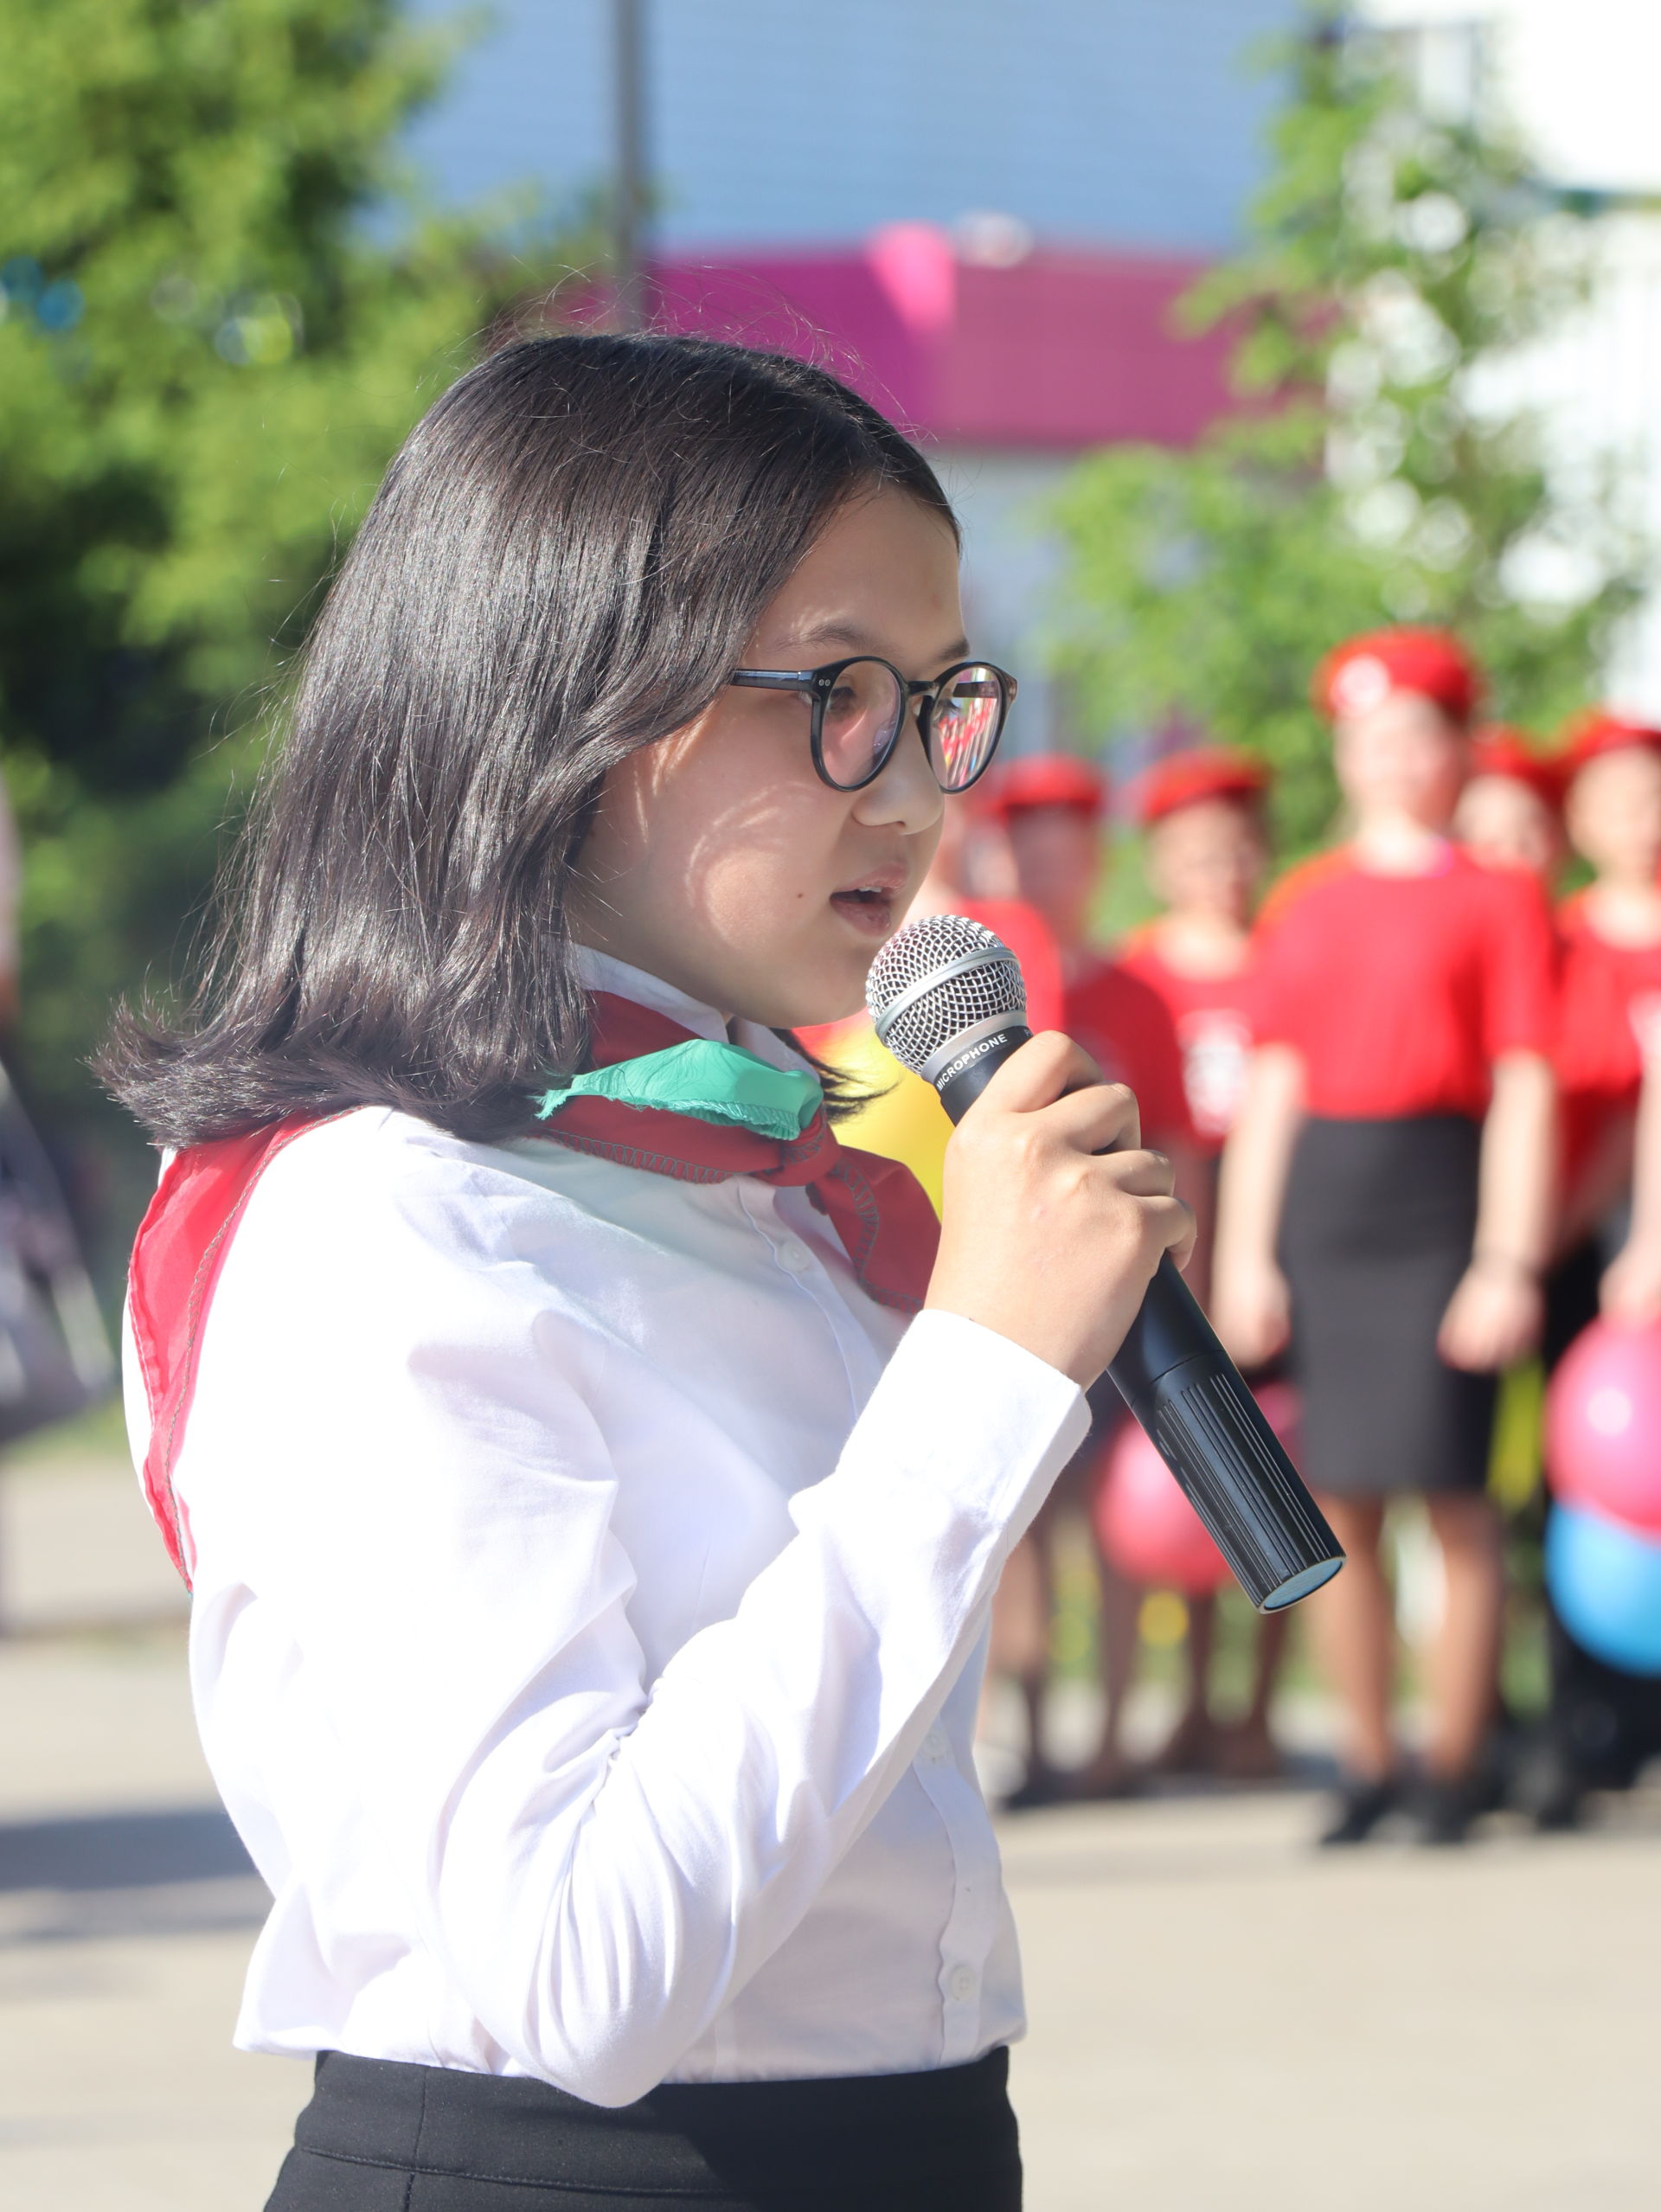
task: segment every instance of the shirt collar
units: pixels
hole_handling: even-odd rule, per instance
[[[579,945],[574,947],[578,978],[587,991],[606,992],[665,1016],[696,1036],[715,1042],[728,1042],[728,1025],[718,1011],[648,972],[592,948]]]
[[[694,1035],[712,1042],[734,1042],[773,1067],[798,1070],[809,1064],[801,1055],[791,1049],[767,1028],[739,1018],[729,1029],[720,1012],[645,971],[580,944],[574,946],[578,978],[587,991],[607,992],[666,1016]]]

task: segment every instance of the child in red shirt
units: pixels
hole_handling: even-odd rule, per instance
[[[1558,766],[1566,783],[1565,817],[1572,845],[1595,871],[1594,882],[1558,908],[1563,972],[1555,1057],[1563,1097],[1562,1187],[1556,1264],[1549,1278],[1545,1354],[1549,1369],[1599,1312],[1635,1325],[1661,1319],[1661,731],[1606,712],[1592,712],[1573,727]],[[1525,1805],[1542,1829],[1574,1825],[1588,1788],[1626,1786],[1661,1743],[1661,1684],[1610,1667],[1585,1650],[1556,1618],[1548,1599],[1552,1696],[1539,1754],[1523,1772]],[[1629,1197],[1631,1226],[1612,1256]]]
[[[1064,1028],[1096,1059],[1107,1080],[1126,1083],[1138,1096],[1144,1142],[1173,1158],[1180,1195],[1194,1202],[1197,1164],[1185,1100],[1182,1057],[1171,1017],[1156,991],[1090,943],[1090,918],[1102,863],[1101,822],[1108,796],[1106,780],[1093,766],[1068,755],[1046,755],[1016,760],[990,785],[984,804],[1003,822],[1020,897],[1044,918],[1061,952]],[[1011,1803],[1036,1805],[1061,1795],[1117,1796],[1137,1782],[1120,1743],[1125,1703],[1134,1674],[1138,1645],[1138,1595],[1099,1555],[1101,1613],[1098,1641],[1106,1704],[1102,1742],[1091,1763],[1066,1780],[1051,1770],[1042,1751],[1042,1709],[1048,1678],[1052,1589],[1049,1555],[1054,1516],[1048,1508],[1005,1568],[994,1616],[994,1664],[1017,1678],[1028,1706],[1030,1748],[1026,1781]],[[1103,1441],[1126,1416],[1114,1386],[1105,1379],[1091,1397],[1095,1417],[1092,1440],[1071,1471],[1075,1495],[1094,1474]]]
[[[1440,633],[1398,630],[1355,640],[1328,659],[1316,696],[1335,722],[1337,773],[1356,826],[1350,843],[1294,872],[1266,910],[1255,1013],[1259,1043],[1244,1104],[1224,1155],[1214,1305],[1221,1332],[1241,1361],[1267,1359],[1289,1341],[1304,1399],[1305,1469],[1350,1556],[1347,1569],[1311,1610],[1327,1669],[1345,1709],[1347,1782],[1325,1841],[1359,1842],[1400,1798],[1391,1703],[1395,1621],[1379,1548],[1388,1498],[1423,1495],[1444,1561],[1446,1597],[1432,1674],[1433,1722],[1418,1809],[1426,1841],[1460,1841],[1482,1799],[1486,1741],[1496,1708],[1503,1582],[1499,1523],[1485,1491],[1496,1373],[1538,1342],[1550,1197],[1553,1116],[1554,949],[1541,888],[1520,870],[1483,869],[1446,837],[1467,765],[1476,673],[1455,643]]]
[[[1197,1296],[1207,1295],[1217,1164],[1240,1101],[1252,1048],[1251,997],[1255,962],[1252,922],[1271,856],[1264,807],[1269,773],[1257,761],[1219,747],[1200,747],[1167,757],[1145,773],[1135,791],[1136,810],[1145,833],[1145,872],[1164,911],[1120,945],[1118,965],[1157,992],[1172,1020],[1182,1051],[1186,1102],[1202,1167],[1201,1241],[1186,1274]],[[1221,1734],[1211,1717],[1208,1695],[1216,1601],[1210,1597],[1188,1598],[1190,1702],[1158,1763],[1170,1770],[1215,1767],[1238,1778],[1260,1779],[1279,1772],[1279,1761],[1270,1729],[1270,1707],[1289,1625],[1287,1614],[1267,1615],[1258,1626],[1255,1677],[1247,1713],[1234,1728]]]
[[[1171,1016],[1182,1050],[1185,1100],[1197,1147],[1210,1161],[1217,1159],[1239,1102],[1253,1042],[1249,1008],[1254,953],[1251,923],[1270,857],[1262,805],[1269,775],[1258,763],[1215,747],[1171,756],[1145,775],[1137,792],[1138,811],[1145,835],[1145,872],[1165,910],[1120,945],[1118,965],[1157,992]]]
[[[1484,866],[1522,868],[1549,891],[1566,856],[1562,816],[1563,776],[1560,762],[1533,747],[1517,731],[1495,724],[1478,732],[1471,749],[1471,771],[1454,811],[1452,831],[1459,843]]]
[[[1579,1254],[1587,1294],[1580,1311],[1556,1316],[1559,1334],[1593,1318],[1592,1277],[1600,1224],[1621,1204],[1632,1186],[1634,1132],[1644,1074],[1661,1039],[1661,732],[1607,714],[1594,714],[1580,722],[1565,753],[1567,826],[1574,849],[1596,870],[1593,883],[1559,907],[1564,965],[1555,1057],[1563,1110],[1563,1213],[1559,1241],[1567,1262]],[[1639,1322],[1661,1314],[1661,1254],[1646,1234],[1630,1241],[1602,1278],[1601,1303],[1621,1318]]]

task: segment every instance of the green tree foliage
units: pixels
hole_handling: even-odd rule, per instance
[[[1069,560],[1070,603],[1061,656],[1097,728],[1120,733],[1187,721],[1264,753],[1279,769],[1281,830],[1294,852],[1323,835],[1335,806],[1325,734],[1308,703],[1309,676],[1321,654],[1343,636],[1391,620],[1448,624],[1470,640],[1491,676],[1494,712],[1546,730],[1594,689],[1613,625],[1632,607],[1644,580],[1639,546],[1621,522],[1606,470],[1548,471],[1537,426],[1506,394],[1521,352],[1581,305],[1591,276],[1596,228],[1582,211],[1537,187],[1521,148],[1491,123],[1428,115],[1417,102],[1390,41],[1341,29],[1324,8],[1277,54],[1289,94],[1273,131],[1273,163],[1243,253],[1205,279],[1184,305],[1192,327],[1232,326],[1239,407],[1186,452],[1131,446],[1093,455],[1068,479],[1056,512]]]
[[[183,919],[199,909],[218,839],[253,766],[263,706],[391,452],[430,399],[474,356],[478,335],[516,297],[548,289],[573,253],[529,209],[442,220],[419,211],[397,162],[399,132],[440,84],[453,38],[407,26],[394,0],[0,0],[0,747],[26,843],[24,1043],[28,1072],[61,1127],[98,1114],[81,1064],[117,991],[174,968]]]

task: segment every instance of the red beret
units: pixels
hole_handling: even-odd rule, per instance
[[[1311,692],[1318,708],[1330,717],[1365,712],[1395,691],[1408,691],[1429,699],[1456,721],[1468,721],[1484,689],[1474,664],[1452,634],[1438,630],[1396,627],[1354,638],[1329,653],[1318,668]]]
[[[1095,820],[1106,811],[1109,786],[1105,774],[1094,765],[1072,754],[1049,753],[1013,758],[987,781],[984,803],[987,811],[1005,818],[1016,811],[1050,806],[1071,807]]]
[[[1517,731],[1504,725],[1490,725],[1478,731],[1472,751],[1469,773],[1472,778],[1487,775],[1518,782],[1530,790],[1552,810],[1561,807],[1565,778],[1561,759],[1542,753]]]
[[[1134,785],[1132,798],[1136,816],[1145,827],[1187,805],[1202,801],[1222,798],[1250,801],[1260,800],[1269,787],[1270,773],[1266,766],[1249,757],[1219,747],[1202,747],[1171,754],[1151,766]]]
[[[1590,709],[1573,720],[1565,728],[1561,768],[1566,781],[1592,760],[1607,753],[1630,748],[1661,750],[1661,730],[1602,709]]]

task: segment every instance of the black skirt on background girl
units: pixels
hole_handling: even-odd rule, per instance
[[[1281,1230],[1281,1261],[1292,1292],[1292,1369],[1303,1395],[1304,1471],[1315,1491],[1357,1498],[1413,1492],[1480,1491],[1485,1484],[1496,1393],[1495,1379],[1448,1367],[1435,1348],[1439,1326],[1471,1257],[1477,1212],[1479,1127],[1462,1113],[1366,1119],[1311,1117],[1303,1124],[1292,1164]]]

